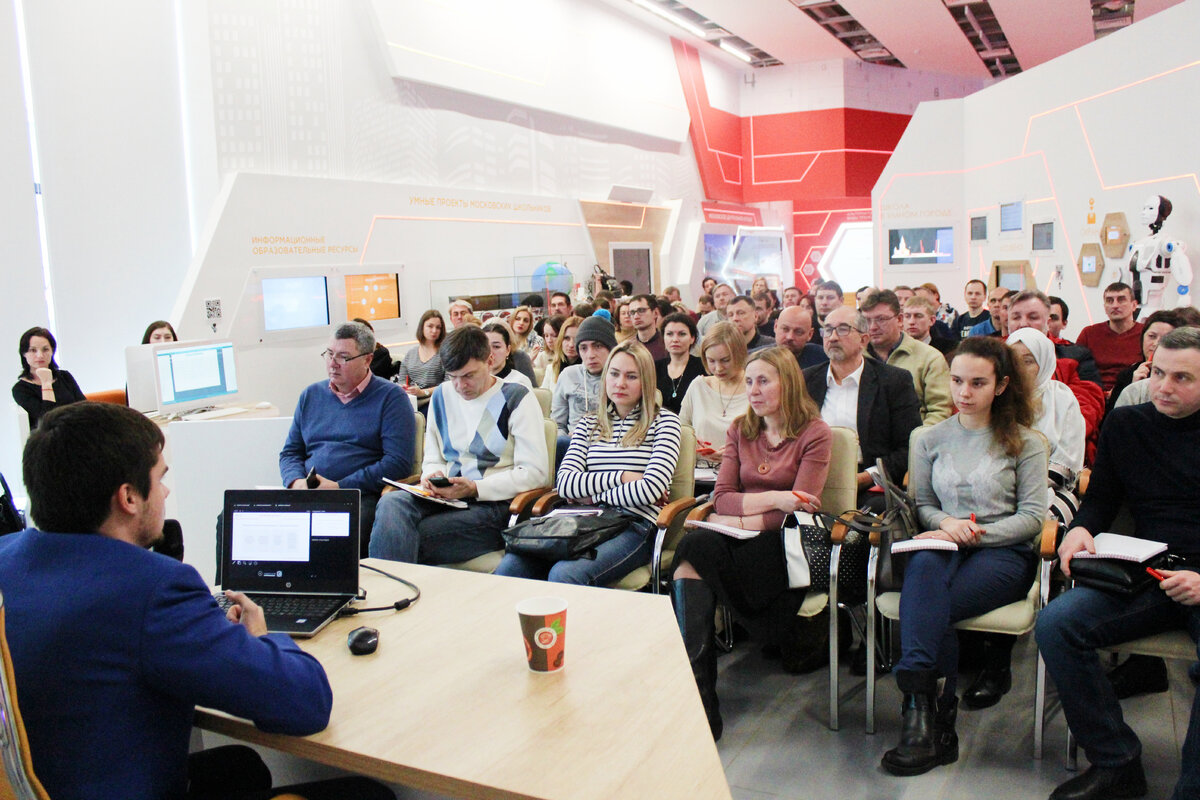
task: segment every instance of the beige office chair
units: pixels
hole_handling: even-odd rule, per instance
[[[414,453],[410,475],[394,479],[404,483],[415,484],[420,478],[422,469],[426,426],[426,419],[423,415],[415,413],[414,446]],[[380,494],[396,491],[394,487],[385,484]]]
[[[1025,598],[956,624],[956,629],[998,634],[1021,635],[1033,630],[1037,613],[1049,600],[1051,572],[1056,556],[1057,523],[1053,520],[1044,520],[1040,536],[1039,551],[1041,560],[1037,574]],[[875,658],[875,612],[890,622],[899,621],[900,592],[894,591],[876,595],[876,567],[880,540],[878,534],[871,534],[871,555],[868,566],[868,588],[867,685],[866,700],[867,708],[866,733],[875,732]],[[1033,758],[1042,759],[1043,741],[1046,673],[1044,662],[1039,652],[1037,659],[1033,727]],[[909,470],[911,475],[917,440],[930,428],[922,427],[914,430],[910,438],[910,455]]]
[[[543,417],[549,420],[551,411],[551,406],[553,394],[552,390],[538,387],[532,390],[533,394],[538,401],[541,408]]]
[[[654,546],[649,564],[637,568],[609,587],[637,591],[649,586],[654,593],[662,593],[664,585],[663,573],[669,575],[676,545],[684,532],[683,525],[686,513],[697,505],[692,493],[696,443],[694,430],[689,425],[681,425],[680,453],[668,492],[668,504],[658,513],[657,530]],[[542,516],[565,502],[556,492],[551,491],[536,500],[531,509],[531,516]]]
[[[553,490],[555,449],[558,431],[556,423],[549,419],[543,419],[543,424],[548,456],[548,477],[551,485],[521,493],[514,497],[510,503],[510,526],[530,516],[535,501]],[[490,574],[498,565],[505,552],[500,549],[486,553],[464,562],[443,565],[450,568]]]
[[[857,458],[858,442],[856,432],[844,427],[833,427],[830,468],[820,495],[821,509],[835,515],[855,508],[857,501]],[[835,530],[833,546],[830,556],[830,592],[808,592],[797,614],[806,617],[814,617],[829,606],[830,612],[829,718],[830,730],[838,730],[838,644],[840,629],[838,615],[834,610],[838,605],[838,562],[846,530]],[[731,646],[728,636],[734,619],[726,606],[721,611],[726,639],[723,647],[728,650]],[[703,519],[714,509],[711,502],[697,507],[688,515],[687,519]]]
[[[0,752],[4,767],[3,774],[0,778],[0,800],[48,800],[48,795],[33,772],[29,744],[17,700],[17,694],[10,651],[4,631],[4,599],[0,595],[0,713]]]
[[[540,387],[542,381],[545,373],[545,367],[533,366],[535,380],[534,383],[535,387]]]

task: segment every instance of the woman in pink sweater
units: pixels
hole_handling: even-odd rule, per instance
[[[816,510],[830,463],[833,436],[807,392],[794,356],[784,348],[774,347],[753,353],[744,374],[750,408],[730,426],[714,493],[714,511],[709,520],[765,534],[749,539],[735,539],[713,531],[698,529],[685,534],[676,552],[673,591],[676,614],[715,740],[720,738],[722,726],[716,693],[716,655],[713,642],[713,621],[717,600],[749,618],[770,616],[786,606],[793,615],[803,600],[804,590],[790,590],[781,540],[778,532],[787,514],[799,509]]]

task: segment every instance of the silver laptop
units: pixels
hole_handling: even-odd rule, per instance
[[[226,490],[223,517],[221,588],[245,593],[263,608],[269,632],[286,633],[299,638],[311,637],[325,626],[358,594],[360,497],[358,490]],[[217,598],[225,606],[223,595]]]

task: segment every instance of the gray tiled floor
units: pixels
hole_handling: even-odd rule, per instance
[[[1031,757],[1035,660],[1032,640],[1023,636],[1014,653],[1014,688],[997,707],[980,711],[963,710],[959,715],[960,761],[913,778],[898,778],[881,771],[878,759],[898,740],[900,695],[891,676],[882,676],[878,685],[876,735],[865,735],[865,681],[842,668],[841,730],[834,732],[827,729],[827,670],[797,677],[783,673],[777,661],[765,661],[754,642],[739,644],[732,653],[721,657],[718,687],[726,730],[718,746],[732,793],[737,800],[824,798],[907,798],[923,800],[1043,798],[1073,774],[1065,770],[1065,726],[1051,685],[1048,700],[1045,758],[1039,762]],[[1142,737],[1150,797],[1168,797],[1179,772],[1179,752],[1190,714],[1192,690],[1183,661],[1170,663],[1172,689],[1167,693],[1130,699],[1123,704],[1127,720]],[[1081,753],[1081,768],[1087,768]]]

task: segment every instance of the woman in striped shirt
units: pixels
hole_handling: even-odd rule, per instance
[[[495,574],[588,585],[609,585],[649,561],[659,506],[666,497],[678,459],[681,427],[677,415],[659,407],[656,400],[655,367],[648,350],[634,339],[614,347],[605,364],[599,404],[607,413],[586,415],[575,425],[569,446],[556,477],[556,490],[569,501],[621,509],[630,516],[627,530],[597,547],[595,559],[564,560],[553,563],[509,553],[504,556]]]

